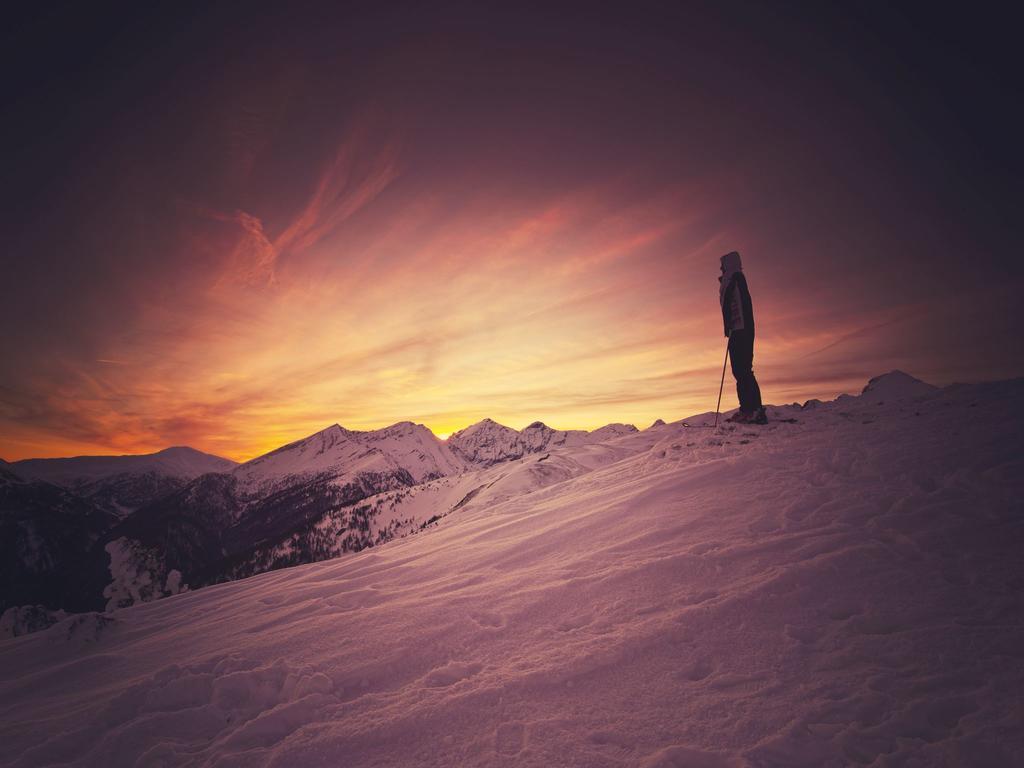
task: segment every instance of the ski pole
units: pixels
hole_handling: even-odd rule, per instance
[[[726,367],[728,361],[729,353],[728,340],[727,342],[725,355],[725,359],[723,365],[718,402],[716,406],[716,415],[714,428],[717,428],[719,417],[720,407],[722,394],[724,387],[724,379]]]

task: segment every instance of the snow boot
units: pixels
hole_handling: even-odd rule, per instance
[[[768,423],[766,412],[763,406],[749,416],[745,422],[751,424],[763,425]]]

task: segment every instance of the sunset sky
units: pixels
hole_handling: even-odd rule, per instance
[[[136,5],[57,4],[13,21],[4,32],[5,103],[0,458],[146,452],[183,444],[241,461],[335,423],[359,430],[411,419],[444,435],[487,416],[518,429],[537,419],[557,428],[594,428],[609,422],[648,423],[714,409],[725,346],[718,306],[718,256],[736,248],[743,256],[758,323],[755,367],[766,402],[781,403],[858,391],[870,376],[898,368],[937,384],[1021,376],[1024,370],[1014,315],[1021,290],[1021,118],[1010,29],[994,20],[789,5],[623,5],[597,15],[594,4],[485,7],[481,4],[279,5],[273,12],[170,3],[160,15]],[[722,407],[736,407],[731,376]]]

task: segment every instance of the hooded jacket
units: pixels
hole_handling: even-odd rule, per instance
[[[751,299],[743,271],[739,253],[734,251],[721,258],[722,270],[723,274],[720,278],[720,301],[722,309],[725,336],[729,336],[732,331],[747,330],[754,333],[754,317]]]

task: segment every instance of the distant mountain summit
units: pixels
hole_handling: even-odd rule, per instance
[[[223,472],[199,476],[182,488],[138,510],[111,532],[108,550],[119,567],[107,595],[110,608],[135,599],[142,585],[160,585],[177,570],[193,588],[302,562],[309,562],[364,548],[392,536],[394,531],[371,531],[368,510],[360,506],[363,499],[388,491],[398,491],[438,478],[459,474],[472,466],[422,424],[400,422],[382,429],[365,431],[350,430],[335,424]]]
[[[485,465],[520,457],[527,451],[526,446],[518,431],[498,423],[488,418],[454,433],[447,440],[448,444],[469,464]]]
[[[367,431],[348,430],[337,424],[237,466],[231,471],[247,491],[269,488],[290,478],[309,477],[328,477],[336,482],[365,473],[405,474],[412,483],[459,472],[465,468],[465,463],[455,455],[450,446],[438,438],[424,426],[404,421],[383,429]]]
[[[23,477],[42,480],[67,487],[71,487],[123,474],[137,475],[152,472],[171,477],[190,479],[209,472],[224,472],[235,466],[236,462],[185,446],[165,448],[152,454],[108,456],[80,456],[68,458],[51,458],[27,459],[11,463],[16,472]]]
[[[153,454],[110,456],[81,456],[69,458],[31,459],[15,462],[9,467],[19,476],[26,479],[44,481],[71,490],[118,517],[124,517],[142,506],[181,488],[190,481],[204,474],[224,472],[236,467],[236,462],[184,446],[166,448]]]
[[[507,427],[487,418],[451,435],[447,442],[466,462],[478,466],[488,466],[495,463],[518,459],[530,454],[552,449],[601,442],[638,431],[634,425],[610,424],[592,432],[581,430],[556,430],[539,421],[532,423],[520,431]]]
[[[929,395],[939,391],[938,387],[922,381],[900,370],[894,370],[888,373],[870,379],[862,391],[862,395],[869,395],[881,398],[899,399]]]
[[[637,432],[638,428],[631,424],[612,423],[588,433],[584,442],[588,443],[603,442]]]

